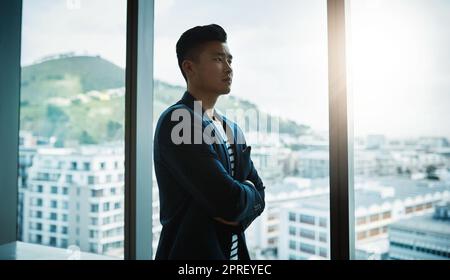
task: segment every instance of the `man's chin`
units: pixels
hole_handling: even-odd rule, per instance
[[[222,95],[226,95],[230,93],[231,92],[231,88],[226,88],[228,89],[225,89],[219,92],[221,93],[218,94]]]

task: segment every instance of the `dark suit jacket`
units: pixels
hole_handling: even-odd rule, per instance
[[[190,117],[191,139],[195,139],[193,134],[199,131],[203,131],[212,121],[208,118],[194,113],[194,97],[186,91],[182,99],[163,112],[159,119],[156,129],[154,143],[154,165],[159,189],[160,209],[160,218],[162,229],[156,255],[156,260],[171,259],[209,259],[224,260],[229,259],[233,233],[238,234],[238,256],[240,260],[250,259],[245,239],[244,231],[263,211],[265,207],[265,196],[263,183],[256,170],[250,158],[251,146],[246,146],[242,131],[237,125],[223,116],[217,115],[232,132],[234,142],[235,168],[234,177],[231,176],[231,167],[225,144],[221,143],[208,144],[203,141],[199,144],[173,143],[171,136],[174,130],[183,120],[171,114],[178,109],[184,110]],[[226,225],[213,218],[219,217],[227,221],[239,222],[239,226]],[[254,186],[246,181],[254,182]]]

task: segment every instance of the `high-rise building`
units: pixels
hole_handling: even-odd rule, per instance
[[[119,257],[123,255],[124,229],[124,155],[122,146],[87,146],[78,148],[38,148],[32,165],[28,170],[27,188],[23,192],[23,218],[21,226],[23,237],[23,241],[65,248],[71,245],[76,245],[83,251],[110,255]]]
[[[421,260],[425,259],[432,260],[450,260],[450,201],[440,205],[436,205],[434,214],[423,215],[397,221],[389,226],[389,258],[396,260]]]
[[[385,259],[389,250],[388,227],[393,223],[402,219],[429,214],[433,212],[433,205],[450,198],[450,185],[446,182],[431,182],[424,180],[417,181],[392,177],[387,177],[374,180],[367,179],[356,180],[355,191],[355,231],[356,251],[355,258],[360,259]],[[302,259],[329,258],[329,194],[299,199],[297,202],[283,204],[280,210],[279,221],[278,259]]]

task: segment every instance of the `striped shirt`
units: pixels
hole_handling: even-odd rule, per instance
[[[235,170],[234,163],[235,165],[234,153],[232,147],[224,130],[222,124],[217,118],[213,117],[213,122],[216,128],[216,130],[226,145],[227,150],[230,161],[231,167],[231,176],[234,177]],[[233,234],[232,237],[232,242],[230,255],[229,259],[232,260],[238,260],[238,238],[237,234]]]

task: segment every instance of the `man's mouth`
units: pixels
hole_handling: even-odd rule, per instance
[[[226,78],[222,80],[222,81],[230,83],[232,82],[232,79],[230,78]]]

